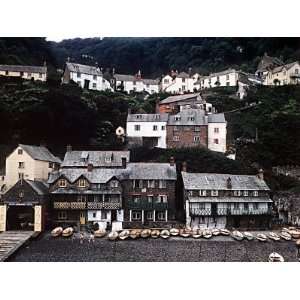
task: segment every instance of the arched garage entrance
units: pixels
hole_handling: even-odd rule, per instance
[[[7,230],[34,230],[34,208],[31,206],[9,206],[7,210],[7,215],[6,219],[7,225]]]

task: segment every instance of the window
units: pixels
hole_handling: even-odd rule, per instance
[[[249,208],[249,207],[248,203],[244,203],[243,207],[244,205],[244,210],[248,210]]]
[[[135,196],[133,196],[133,202],[136,203],[140,203],[141,199],[141,196],[137,195]]]
[[[180,121],[181,119],[181,117],[179,116],[175,116],[174,119],[176,121]]]
[[[173,131],[179,131],[179,128],[176,126],[174,126]]]
[[[28,73],[27,77],[31,77],[31,73]]]
[[[142,185],[142,180],[134,180],[133,183],[133,187],[136,188],[142,188],[143,184]]]
[[[200,127],[196,126],[195,125],[194,130],[195,132],[199,132],[200,131]]]
[[[58,219],[63,220],[67,219],[67,213],[64,211],[59,211],[58,214]]]
[[[39,78],[42,78],[42,73],[39,73]],[[22,75],[21,74],[21,76],[22,76]]]
[[[132,220],[141,220],[141,212],[137,211],[132,211]]]
[[[166,181],[164,180],[159,180],[159,188],[166,188]]]
[[[254,210],[258,210],[258,203],[253,203],[253,208]]]
[[[25,163],[23,162],[19,162],[18,165],[19,169],[24,169],[25,165]]]
[[[218,191],[216,190],[211,190],[211,196],[218,196]]]
[[[5,71],[5,75],[9,76],[7,75],[9,75],[9,71]]]
[[[214,133],[219,133],[219,128],[214,128]]]
[[[167,203],[167,195],[158,195],[157,202],[160,203]]]
[[[184,83],[185,82],[185,78],[182,78],[182,82]]]
[[[248,196],[248,191],[244,191],[243,194],[244,196]]]
[[[140,131],[140,125],[134,125],[134,130],[136,131]]]
[[[22,149],[18,149],[18,155],[22,155],[23,154],[23,150]]]
[[[152,211],[148,211],[146,215],[146,219],[149,220],[153,220],[153,212]]]
[[[200,142],[200,136],[194,136],[194,142]]]
[[[173,141],[179,141],[180,140],[179,136],[173,136]]]
[[[115,188],[117,188],[119,186],[119,182],[116,180],[114,180],[110,182],[110,187]]]
[[[77,78],[81,78],[81,73],[79,72],[77,72]]]
[[[94,82],[92,85],[93,88],[96,88],[97,86],[96,82],[95,84]]]
[[[93,75],[93,80],[97,80],[97,75]]]
[[[84,179],[79,179],[78,184],[79,187],[86,187],[86,180]]]
[[[258,191],[254,191],[253,194],[253,196],[257,197],[258,195]]]
[[[59,182],[59,187],[66,187],[67,184],[65,179],[60,179]]]
[[[205,203],[198,203],[198,208],[202,210],[206,209],[205,208]]]
[[[94,212],[92,214],[94,219],[95,217],[96,219],[96,212]]]
[[[206,190],[199,190],[199,196],[206,196]]]
[[[188,121],[195,121],[195,118],[193,117],[188,117]]]
[[[229,86],[231,84],[228,82],[226,82],[226,86]]]
[[[155,188],[155,181],[153,180],[148,180],[148,188]]]
[[[23,198],[24,196],[24,191],[20,191],[19,194],[19,198]]]
[[[162,125],[161,128],[161,129],[163,132],[166,128],[166,126]]]
[[[241,191],[237,190],[234,191],[234,196],[241,196]]]
[[[214,144],[219,144],[219,140],[218,139],[214,139]]]
[[[229,80],[229,75],[227,73],[226,78],[226,80]]]
[[[147,197],[148,203],[153,203],[153,199],[154,199],[153,195],[148,195]]]
[[[286,75],[286,71],[283,71],[283,75],[285,76]]]
[[[239,203],[234,203],[234,210],[238,210],[239,208]]]
[[[77,198],[77,202],[86,202],[86,196],[84,195],[78,195]]]
[[[299,74],[299,69],[295,69],[295,74]]]
[[[153,125],[153,131],[157,131],[158,130],[158,126],[157,125]]]
[[[186,87],[184,86],[182,86],[182,91],[185,91],[186,89]]]
[[[137,82],[133,81],[133,85],[136,85],[136,83]]]
[[[112,156],[106,156],[105,159],[106,164],[107,163],[111,163],[112,159]]]
[[[105,210],[101,210],[101,218],[102,220],[106,220],[107,218],[107,212]]]
[[[49,161],[49,166],[48,166],[51,170],[54,166],[54,163],[50,162]]]
[[[169,83],[169,80],[168,79],[164,79],[164,83],[167,84]]]
[[[160,220],[165,220],[165,212],[157,212],[157,219]]]
[[[24,173],[18,173],[19,180],[24,179]]]

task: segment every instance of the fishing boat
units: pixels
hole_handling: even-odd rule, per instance
[[[120,240],[124,240],[128,238],[130,233],[129,230],[124,230],[120,232],[119,236],[118,236]]]
[[[196,239],[201,237],[202,235],[202,230],[200,229],[193,229],[192,232],[192,237]]]
[[[189,237],[191,234],[191,230],[188,228],[183,228],[185,229],[180,229],[180,234],[179,232],[180,236],[181,236],[185,238]]]
[[[170,230],[170,234],[173,236],[178,236],[179,234],[179,229],[175,228],[171,228]]]
[[[94,232],[94,237],[96,238],[100,238],[105,236],[106,234],[106,230],[104,229],[99,229],[95,231]]]
[[[260,233],[256,235],[256,239],[262,242],[268,241],[267,240],[267,236],[264,234]]]
[[[294,229],[293,230],[289,230],[289,234],[293,237],[291,238],[298,239],[300,238],[300,230]]]
[[[136,233],[137,237],[141,237],[141,235],[142,229],[136,229]]]
[[[69,237],[73,234],[74,230],[72,227],[69,227],[65,228],[62,232],[62,236],[65,237]]]
[[[281,231],[284,232],[289,232],[289,229],[285,227],[284,228],[283,227]]]
[[[132,229],[131,231],[130,229],[130,235],[129,233],[130,238],[135,239],[139,236],[139,235],[136,229]]]
[[[212,236],[212,231],[209,229],[204,229],[203,232],[203,237],[207,239],[210,239]]]
[[[234,230],[231,234],[231,235],[234,239],[239,241],[243,240],[244,236],[242,233],[236,230]]]
[[[282,256],[279,254],[275,252],[274,252],[270,254],[269,257],[269,262],[284,262],[284,260],[283,256]]]
[[[222,228],[224,229],[220,229],[220,234],[226,236],[230,235],[230,231],[228,229]]]
[[[293,238],[292,237],[288,232],[281,232],[280,235],[281,238],[287,241],[289,241]]]
[[[170,237],[170,233],[169,230],[165,229],[160,232],[160,236],[165,239],[169,238]]]
[[[244,237],[248,240],[253,240],[254,238],[253,234],[249,232],[243,232]]]
[[[53,237],[57,237],[61,235],[63,231],[63,228],[61,227],[57,227],[55,228],[51,231],[52,238]]]
[[[216,236],[220,234],[220,230],[216,228],[215,228],[213,229],[212,230],[212,235]]]
[[[279,241],[280,240],[280,236],[277,234],[273,232],[269,232],[267,236],[271,239],[275,241]]]
[[[108,239],[112,241],[117,239],[118,237],[118,233],[115,231],[111,231],[108,235]]]
[[[141,236],[142,238],[146,238],[150,237],[151,233],[151,230],[149,229],[144,229],[143,231],[142,229]]]
[[[155,229],[151,231],[151,237],[154,238],[158,238],[160,235],[160,231],[156,229]]]

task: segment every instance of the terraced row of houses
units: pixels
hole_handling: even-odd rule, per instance
[[[0,216],[0,231],[15,229],[32,229],[39,231],[58,225],[71,225],[79,227],[95,226],[117,230],[122,228],[143,227],[163,227],[185,225],[201,227],[233,227],[254,228],[269,227],[272,215],[272,202],[270,198],[270,191],[263,178],[262,171],[257,175],[205,174],[188,173],[186,162],[178,166],[172,156],[168,163],[139,162],[130,162],[130,151],[73,151],[69,145],[62,163],[43,146],[19,145],[6,159],[6,174],[1,183]],[[12,173],[24,174],[17,178],[10,175]],[[32,172],[42,168],[42,172]]]

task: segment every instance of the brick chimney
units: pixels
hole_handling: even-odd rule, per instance
[[[187,164],[185,160],[182,164],[182,172],[187,172]]]
[[[122,167],[125,169],[127,166],[127,158],[125,157],[120,158],[122,159]]]
[[[260,180],[264,180],[264,173],[263,169],[259,169],[257,176]]]
[[[88,172],[92,172],[93,168],[93,164],[92,163],[88,163],[87,168]]]
[[[170,166],[175,166],[175,160],[173,156],[171,156],[170,159]]]

